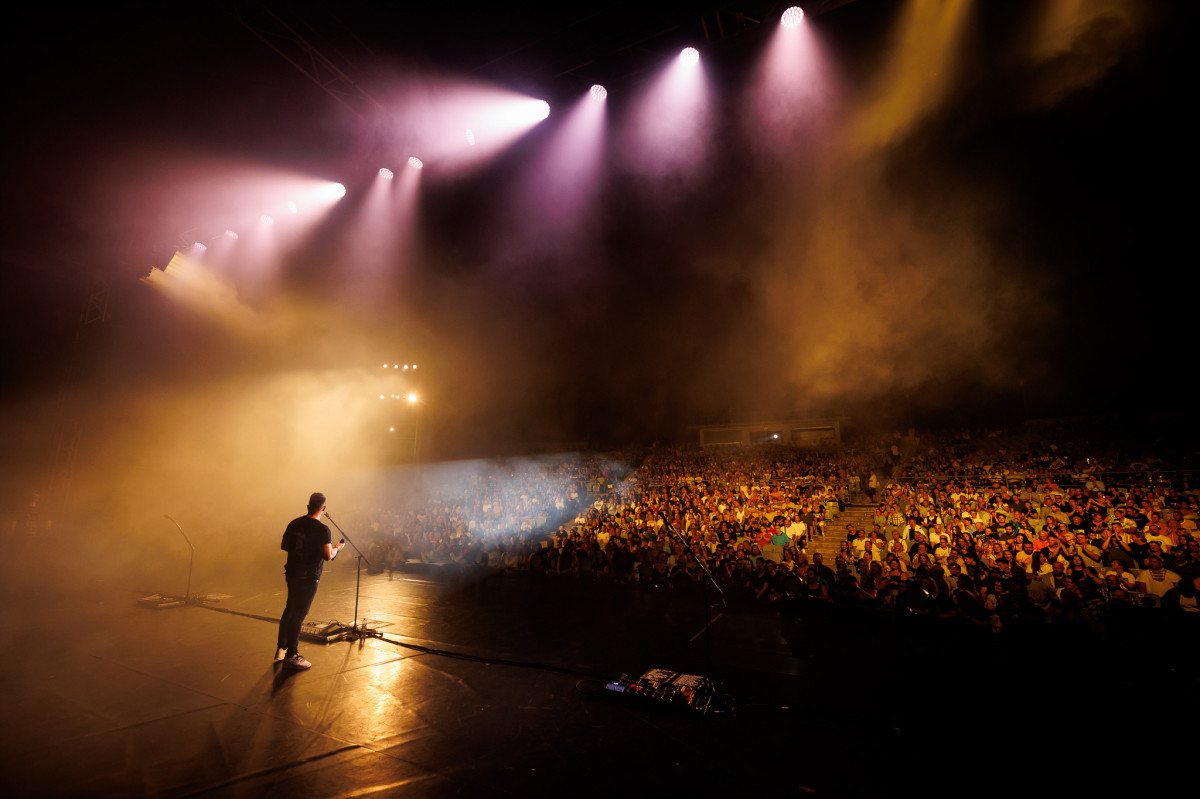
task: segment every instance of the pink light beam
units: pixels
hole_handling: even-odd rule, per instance
[[[638,99],[621,140],[622,150],[627,152],[629,162],[640,172],[658,175],[698,170],[707,155],[711,117],[710,90],[703,65],[695,48],[686,48],[678,59],[673,59]]]
[[[769,149],[793,151],[797,147],[809,144],[831,116],[837,80],[811,25],[805,24],[800,9],[793,7],[784,12],[780,24],[774,31],[757,69],[757,74],[752,90],[747,93],[747,108],[741,116],[747,126],[756,126],[754,140],[762,140]]]

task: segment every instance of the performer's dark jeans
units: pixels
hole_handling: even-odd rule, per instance
[[[318,587],[318,578],[306,575],[297,577],[287,576],[288,595],[287,602],[280,623],[278,635],[278,646],[285,649],[288,656],[298,654],[298,644],[301,626],[310,608]]]

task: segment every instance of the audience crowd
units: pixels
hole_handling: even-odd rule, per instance
[[[458,480],[436,488],[420,508],[376,513],[371,553],[377,569],[409,568],[415,562],[435,562],[465,569],[527,571],[537,579],[603,581],[662,590],[700,581],[708,571],[728,597],[783,607],[800,603],[824,603],[951,619],[999,632],[1012,627],[1049,623],[1104,634],[1110,618],[1158,607],[1196,614],[1200,571],[1198,492],[1190,486],[1191,453],[1172,453],[1159,442],[1096,446],[1078,430],[1052,431],[1025,429],[1015,432],[946,435],[932,440],[887,439],[817,449],[774,444],[729,448],[668,448],[533,467],[504,465],[466,485]],[[869,523],[842,525],[836,519],[850,502],[872,506]]]
[[[490,462],[469,471],[449,469],[419,490],[406,492],[400,508],[385,505],[367,511],[366,516],[355,519],[356,525],[370,530],[365,553],[369,573],[389,573],[429,565],[456,570],[521,568],[531,554],[542,549],[546,534],[565,519],[573,518],[580,507],[625,469],[622,465],[593,456],[580,458]]]

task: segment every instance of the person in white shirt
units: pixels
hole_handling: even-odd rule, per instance
[[[1175,542],[1168,536],[1164,535],[1160,524],[1152,521],[1147,527],[1146,538],[1147,543],[1154,542],[1158,542],[1163,550],[1169,551]]]
[[[1164,568],[1162,559],[1157,555],[1150,555],[1147,560],[1147,568],[1141,571],[1138,575],[1137,587],[1142,593],[1157,597],[1160,601],[1167,592],[1175,587],[1181,578],[1178,574]]]
[[[916,541],[918,534],[925,537],[926,533],[925,528],[920,525],[916,517],[910,517],[906,526],[902,533],[902,537],[907,541],[911,542]]]

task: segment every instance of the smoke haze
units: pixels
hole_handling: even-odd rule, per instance
[[[1013,414],[1071,413],[1130,396],[1100,389],[1113,364],[1137,352],[1148,374],[1177,361],[1190,308],[1150,276],[1178,260],[1188,222],[1160,177],[1191,169],[1177,104],[1189,77],[1181,44],[1193,12],[1169,3],[1099,2],[1003,3],[915,0],[848,4],[809,22],[801,47],[777,47],[774,30],[702,52],[703,101],[667,97],[659,67],[615,71],[597,128],[579,125],[571,110],[596,80],[576,52],[562,63],[551,117],[543,122],[465,113],[535,98],[528,75],[492,85],[488,69],[434,62],[453,32],[431,30],[423,53],[380,53],[363,78],[382,106],[356,115],[308,82],[229,20],[161,9],[124,35],[119,14],[90,35],[84,20],[56,35],[75,57],[54,61],[30,45],[8,57],[44,82],[13,88],[28,123],[14,130],[5,184],[6,337],[14,352],[4,400],[4,435],[14,453],[4,474],[16,497],[70,490],[82,524],[121,535],[120,556],[106,538],[86,539],[97,558],[178,557],[166,512],[197,533],[213,560],[252,532],[271,557],[277,530],[315,489],[342,498],[406,492],[403,464],[581,444],[597,446],[686,438],[689,422],[742,409],[776,413],[907,400],[924,420],[970,418],[970,408],[1013,408]],[[1153,328],[1120,317],[1126,306],[1160,309]],[[799,64],[808,79],[789,84],[788,63]],[[645,45],[667,64],[667,39]],[[419,174],[406,166],[409,154],[426,160]],[[327,194],[335,180],[348,188],[341,200]],[[115,46],[122,36],[138,37],[134,51]],[[383,367],[419,363],[415,373]],[[398,174],[381,184],[379,166]]]

